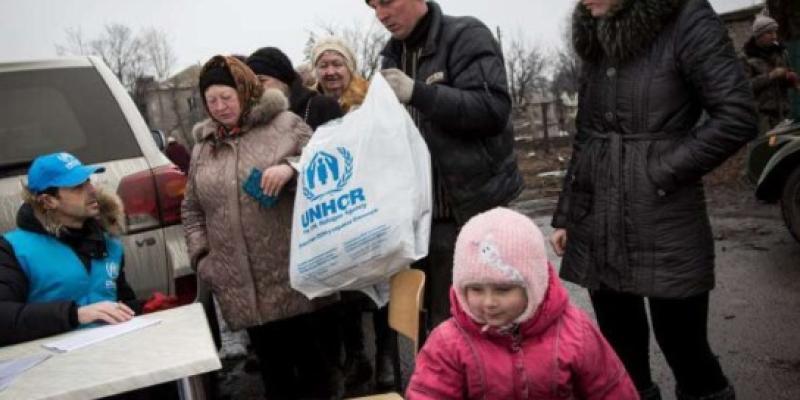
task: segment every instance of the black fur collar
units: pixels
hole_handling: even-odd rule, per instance
[[[622,62],[630,60],[640,54],[673,19],[682,6],[688,0],[619,0],[622,2],[605,18],[593,18],[582,2],[578,3],[573,14],[572,27],[572,36],[574,48],[579,56],[586,61],[594,62],[606,57],[617,62]]]
[[[756,44],[755,39],[751,37],[746,43],[743,48],[745,55],[749,58],[759,58],[768,59],[772,57],[776,54],[781,55],[785,52],[786,48],[782,44],[776,43],[772,45],[765,47],[761,47]]]

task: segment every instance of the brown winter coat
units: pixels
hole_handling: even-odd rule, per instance
[[[288,158],[297,156],[310,137],[311,130],[297,115],[287,112],[288,102],[284,95],[276,90],[267,90],[256,105],[245,115],[241,134],[228,139],[217,139],[218,124],[210,119],[200,123],[194,128],[194,137],[200,139],[194,150],[182,213],[189,252],[199,277],[211,286],[227,323],[235,330],[314,311],[314,304],[290,287],[288,267],[293,200],[293,190],[283,189],[275,206],[270,208],[263,207],[243,191],[242,185],[254,167],[260,170],[285,162]]]
[[[790,114],[789,90],[793,85],[786,79],[772,79],[768,76],[775,68],[788,68],[789,64],[785,47],[779,44],[763,47],[757,45],[755,39],[751,38],[745,45],[743,50],[745,59],[746,71],[749,77],[756,100],[757,108],[762,118],[762,131],[772,128]]]

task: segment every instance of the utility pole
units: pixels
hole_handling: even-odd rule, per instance
[[[548,115],[549,107],[549,103],[544,99],[541,104],[543,134],[544,148],[544,152],[548,154],[550,153],[550,145],[549,124]]]
[[[496,34],[501,53],[501,56],[504,60],[505,58],[503,54],[504,49],[503,44],[502,36],[502,32],[499,25],[497,26],[496,27]]]

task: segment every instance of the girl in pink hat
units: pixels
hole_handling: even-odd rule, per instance
[[[416,367],[405,396],[409,400],[431,399],[599,399],[618,400],[639,399],[638,393],[619,359],[591,320],[570,302],[568,296],[548,260],[542,233],[528,217],[504,208],[497,208],[469,219],[459,235],[455,246],[451,309],[452,317],[434,330],[416,360]]]

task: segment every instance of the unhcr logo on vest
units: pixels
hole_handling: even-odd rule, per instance
[[[303,212],[301,219],[303,229],[312,227],[318,223],[323,224],[337,220],[344,214],[366,201],[362,188],[354,188],[345,193],[336,196],[332,196],[343,191],[353,174],[353,158],[350,152],[344,147],[336,147],[337,153],[332,153],[324,151],[318,151],[311,159],[303,171],[302,182],[303,195],[312,203],[307,210]]]
[[[112,261],[108,261],[110,262],[106,262],[105,268],[107,273],[107,279],[105,283],[106,288],[111,289],[116,289],[116,279],[118,278],[120,270],[119,265]]]

